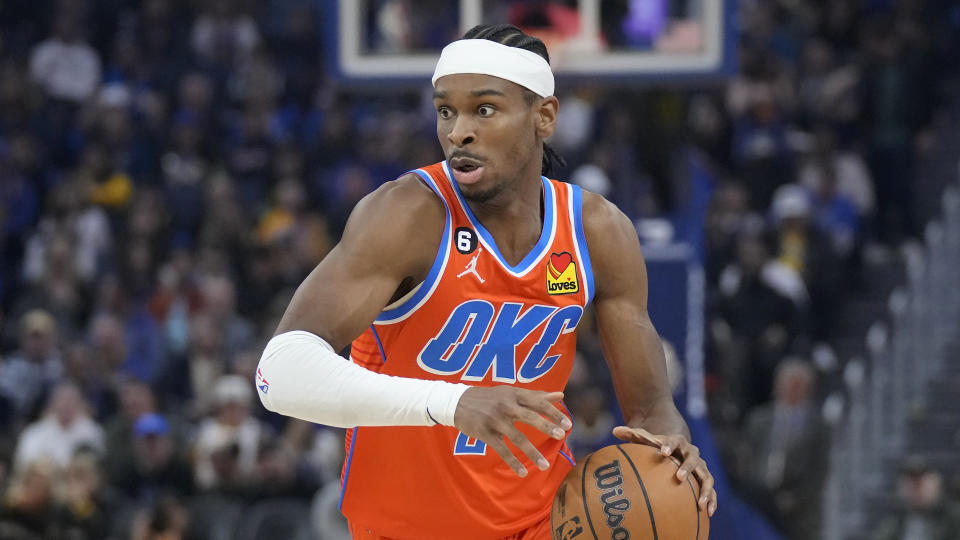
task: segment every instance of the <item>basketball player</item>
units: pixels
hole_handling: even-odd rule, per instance
[[[438,137],[447,160],[410,172],[376,190],[355,206],[341,241],[301,284],[264,353],[256,377],[257,392],[267,409],[313,422],[349,428],[340,503],[355,538],[447,539],[550,539],[549,516],[554,491],[574,464],[564,440],[572,422],[560,399],[574,360],[577,326],[588,302],[593,301],[604,351],[627,424],[613,430],[623,440],[654,445],[682,460],[677,481],[692,473],[703,483],[700,507],[712,514],[717,506],[712,477],[671,399],[660,340],[647,314],[647,278],[638,238],[630,220],[608,201],[570,184],[546,179],[554,154],[542,142],[554,132],[559,105],[544,43],[509,25],[478,26],[443,50],[433,78]],[[335,354],[352,342],[350,362]]]

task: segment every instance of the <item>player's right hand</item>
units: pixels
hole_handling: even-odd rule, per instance
[[[454,426],[469,437],[481,440],[496,451],[499,456],[521,477],[527,476],[527,470],[507,446],[504,439],[508,439],[542,470],[549,468],[549,463],[536,448],[516,426],[516,422],[522,422],[535,428],[550,437],[561,440],[572,426],[571,421],[552,404],[563,399],[563,392],[542,392],[502,385],[491,387],[472,387],[462,394],[455,412]]]

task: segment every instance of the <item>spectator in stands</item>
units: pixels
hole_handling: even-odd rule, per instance
[[[799,113],[807,125],[825,123],[850,129],[857,116],[860,107],[858,90],[859,72],[855,65],[851,62],[844,63],[833,46],[826,40],[821,37],[815,37],[804,45],[797,86]]]
[[[810,193],[817,193],[824,189],[824,182],[832,178],[834,182],[833,191],[849,200],[854,206],[861,221],[866,221],[872,218],[875,208],[875,197],[872,178],[864,160],[856,151],[838,148],[835,133],[828,127],[821,125],[814,132],[813,147],[801,166],[798,175],[798,183],[805,187]]]
[[[834,254],[840,259],[849,260],[852,256],[860,237],[860,221],[857,209],[853,202],[845,195],[837,191],[838,178],[833,170],[824,169],[824,174],[819,189],[810,193],[812,206],[811,211],[812,220],[830,241],[830,246]]]
[[[93,122],[88,131],[90,137],[102,144],[114,168],[114,174],[118,176],[128,176],[130,181],[140,184],[150,181],[155,181],[155,176],[151,173],[155,168],[157,156],[152,155],[152,147],[140,137],[139,126],[134,123],[132,102],[133,96],[127,86],[117,82],[112,82],[102,86],[90,111]]]
[[[120,382],[118,390],[120,407],[116,414],[109,418],[105,424],[105,432],[106,450],[105,455],[106,471],[112,482],[116,476],[114,466],[120,464],[126,464],[133,460],[134,446],[134,429],[136,421],[143,416],[157,411],[156,398],[150,386],[140,381],[131,379]]]
[[[771,258],[767,244],[762,237],[748,231],[740,236],[736,247],[737,259],[721,273],[715,316],[711,323],[711,332],[718,355],[718,368],[722,375],[726,405],[734,408],[727,413],[736,418],[742,418],[752,408],[768,401],[774,372],[779,361],[805,335],[806,303],[806,289],[794,270]]]
[[[196,153],[206,155],[213,150],[211,137],[217,135],[222,127],[218,124],[214,82],[206,72],[190,70],[182,74],[177,84],[173,114],[172,134],[178,138],[188,135],[187,140],[171,140],[174,149],[189,154]],[[180,127],[191,127],[190,133],[177,132]]]
[[[326,180],[326,191],[325,196],[333,234],[337,237],[342,235],[351,210],[375,185],[374,180],[366,169],[359,165],[353,164],[347,164],[337,172],[335,177]]]
[[[111,373],[119,371],[127,360],[128,350],[121,320],[114,314],[105,311],[93,316],[89,326],[88,335],[89,342],[92,349],[92,353],[106,368]]]
[[[75,454],[63,473],[62,489],[60,491],[56,519],[57,538],[68,538],[72,540],[100,540],[108,537],[109,521],[112,513],[116,511],[117,503],[109,494],[106,488],[98,458],[95,454],[82,451]]]
[[[216,319],[210,313],[201,310],[190,318],[189,330],[189,343],[186,353],[171,358],[168,368],[158,385],[158,390],[164,399],[179,403],[183,411],[192,421],[207,415],[215,407],[216,397],[210,390],[227,371],[228,358],[225,348],[223,330]]]
[[[157,322],[164,337],[164,348],[168,356],[176,358],[185,354],[189,344],[190,332],[190,318],[202,308],[202,296],[194,270],[192,253],[188,250],[179,248],[172,252],[168,258],[159,268],[157,275],[157,281],[152,298],[149,301],[148,308],[152,316]]]
[[[91,202],[104,208],[114,221],[114,227],[122,211],[126,209],[133,198],[134,192],[133,180],[122,170],[118,170],[114,157],[105,145],[95,138],[86,142],[79,154],[79,163],[72,171],[77,182],[83,187]]]
[[[236,191],[240,201],[246,208],[258,209],[269,194],[270,172],[272,167],[273,145],[269,123],[271,110],[247,105],[245,109],[234,115],[232,125],[225,142],[225,161],[228,171],[236,183]]]
[[[17,264],[24,240],[39,217],[41,204],[41,193],[36,179],[29,176],[15,166],[12,152],[6,146],[7,131],[0,124],[0,300],[4,300],[16,277]],[[17,79],[21,76],[16,70],[0,66],[0,118],[5,119],[19,107],[25,108],[25,104],[16,97],[4,95],[10,85],[9,76]],[[22,138],[22,135],[9,134],[12,139]],[[4,103],[9,98],[12,102]],[[23,92],[20,88],[15,92]]]
[[[295,449],[280,440],[270,440],[262,444],[258,452],[256,468],[256,475],[257,481],[254,485],[249,496],[256,500],[274,498],[307,498],[313,495],[319,486],[317,473],[306,466],[306,462],[298,458]]]
[[[129,536],[130,540],[184,540],[187,536],[188,528],[190,521],[190,510],[175,498],[171,496],[164,498],[138,513],[132,522]]]
[[[167,359],[163,346],[163,337],[160,328],[149,312],[148,305],[149,294],[146,290],[134,291],[135,283],[140,280],[133,269],[151,264],[150,247],[142,240],[130,244],[125,257],[129,262],[129,266],[122,275],[106,274],[97,285],[95,313],[90,328],[91,341],[97,354],[104,354],[113,370],[125,377],[130,377],[149,382],[154,381],[166,368]],[[150,267],[143,271],[152,276],[153,272]],[[141,286],[147,281],[143,279]]]
[[[751,209],[760,210],[768,207],[775,188],[793,180],[790,176],[792,152],[787,136],[791,128],[789,112],[792,107],[793,91],[791,83],[770,52],[745,49],[741,74],[728,86],[727,105],[732,117],[733,132],[732,149],[733,162],[749,189],[751,197]]]
[[[178,243],[182,244],[194,239],[199,231],[204,211],[204,200],[203,181],[208,175],[210,165],[204,146],[204,134],[199,114],[189,109],[179,111],[173,118],[170,149],[162,156],[161,165],[165,197],[169,211],[171,229]]]
[[[253,396],[249,380],[237,375],[224,375],[212,387],[214,414],[200,422],[193,450],[195,461],[195,477],[198,488],[204,491],[214,491],[225,494],[242,495],[250,492],[251,488],[255,489],[260,480],[257,476],[257,459],[260,447],[270,438],[266,427],[250,415],[250,407]]]
[[[29,98],[35,94],[30,91],[32,88],[23,63],[2,53],[0,63],[0,132],[5,140],[18,132],[23,133],[30,133],[25,129],[32,115]],[[37,211],[36,200],[33,200],[34,206],[29,209],[32,213]],[[30,221],[21,223],[24,226],[32,224]],[[8,171],[4,174],[16,173],[21,171]],[[7,155],[3,157],[9,158],[11,156]]]
[[[218,327],[217,333],[221,336],[224,356],[232,357],[234,353],[247,347],[252,343],[254,336],[254,330],[249,322],[236,312],[236,294],[234,281],[225,275],[209,275],[204,278],[199,283],[203,312],[210,317],[211,322]]]
[[[718,186],[715,190],[706,211],[704,231],[705,237],[705,261],[707,277],[711,284],[716,284],[722,271],[729,265],[736,256],[736,244],[741,234],[746,232],[748,227],[755,229],[762,227],[758,222],[762,218],[749,212],[749,195],[743,183],[731,181]]]
[[[707,156],[712,164],[725,170],[731,170],[731,161],[730,148],[732,135],[730,121],[724,113],[722,105],[722,98],[715,92],[711,94],[704,93],[695,95],[690,102],[687,120],[690,132],[691,142]]]
[[[229,68],[249,54],[261,40],[255,21],[248,15],[237,11],[237,3],[227,0],[216,0],[209,3],[209,9],[196,18],[192,30],[191,41],[194,52],[200,61],[214,64],[224,68]]]
[[[51,98],[81,104],[91,98],[98,87],[101,75],[101,66],[100,59],[96,51],[82,39],[81,33],[82,23],[78,11],[65,8],[58,13],[54,24],[53,35],[35,47],[30,55],[30,76]]]
[[[166,493],[180,497],[192,494],[194,490],[192,471],[181,450],[166,418],[159,414],[151,412],[140,416],[133,425],[129,435],[128,445],[132,447],[130,456],[113,456],[108,453],[109,472],[111,484],[115,486],[127,497],[140,503],[152,503],[158,500]]]
[[[119,400],[117,386],[117,376],[110,371],[100,358],[94,356],[92,348],[87,342],[78,340],[67,343],[64,347],[64,377],[74,382],[80,390],[84,400],[90,405],[92,416],[98,421],[102,421],[114,415],[119,407]],[[108,436],[106,445],[110,445]]]
[[[255,208],[245,207],[238,195],[238,191],[235,180],[221,169],[208,178],[205,195],[205,212],[198,239],[200,247],[215,246],[232,253],[246,253],[249,249],[249,235],[251,215],[255,212]],[[197,257],[196,264],[198,274],[211,269],[202,267],[201,250],[195,249]],[[224,273],[227,269],[221,269]]]
[[[558,112],[558,124],[563,125],[564,129],[557,132],[551,140],[557,151],[571,160],[588,147],[589,140],[594,133],[596,121],[596,105],[597,93],[592,89],[586,88],[574,90],[560,97],[564,104],[562,110]]]
[[[881,240],[888,243],[898,242],[907,237],[917,237],[918,232],[914,208],[914,190],[913,182],[915,151],[915,134],[925,121],[930,103],[923,67],[922,51],[911,47],[901,30],[908,21],[896,21],[891,17],[877,16],[864,25],[864,47],[865,57],[861,89],[862,117],[868,161],[875,183],[877,198],[877,232]]]
[[[48,196],[50,208],[48,216],[40,225],[41,231],[49,227],[62,227],[67,233],[73,244],[73,256],[72,267],[77,277],[85,284],[91,284],[103,269],[110,255],[114,240],[107,213],[99,206],[92,204],[90,197],[90,189],[77,178],[69,178],[58,183]]]
[[[802,278],[809,295],[814,324],[812,329],[814,337],[822,339],[829,335],[834,329],[837,308],[842,298],[842,280],[843,276],[837,256],[829,242],[813,220],[811,196],[801,186],[789,184],[776,189],[771,207],[771,215],[775,229],[775,257],[780,263],[798,273]]]
[[[326,220],[318,214],[310,211],[307,205],[306,191],[301,181],[296,178],[288,178],[278,182],[274,191],[274,205],[264,213],[257,227],[258,241],[264,244],[278,245],[286,248],[305,273],[309,272],[326,254],[332,246],[327,230]]]
[[[815,372],[808,362],[797,359],[789,359],[781,363],[777,370],[774,391],[776,400],[771,404],[762,406],[750,412],[740,456],[739,476],[749,496],[791,540],[814,540],[820,538],[820,497],[828,467],[829,445],[829,433],[815,401]]]
[[[43,540],[49,538],[56,532],[54,518],[58,468],[52,461],[42,458],[23,465],[16,473],[4,492],[0,507],[0,538],[11,540]]]
[[[957,508],[949,506],[943,494],[943,478],[940,472],[930,467],[922,456],[915,454],[907,457],[901,469],[898,480],[899,506],[894,513],[883,518],[873,530],[870,540],[955,540],[960,529],[960,515]]]
[[[120,265],[118,273],[123,285],[126,302],[119,313],[127,318],[128,330],[131,320],[149,299],[155,280],[154,272],[157,265],[157,243],[161,238],[162,228],[166,219],[164,200],[161,194],[154,190],[141,189],[137,191],[133,199],[126,222],[126,237],[127,251],[120,256]]]
[[[854,151],[838,149],[833,131],[825,126],[821,126],[815,131],[814,146],[798,174],[798,182],[811,193],[813,205],[813,219],[819,228],[825,232],[844,269],[842,280],[844,287],[859,284],[860,254],[874,219],[875,199],[872,180],[863,159]]]
[[[51,393],[45,414],[41,419],[27,427],[21,434],[14,457],[15,467],[20,468],[40,459],[50,459],[57,467],[65,467],[70,461],[77,450],[86,447],[102,453],[104,436],[101,427],[91,418],[77,386],[70,382],[61,382]]]
[[[31,309],[41,308],[47,310],[56,320],[63,334],[69,337],[76,334],[86,313],[86,291],[76,270],[76,239],[67,225],[59,220],[44,220],[39,228],[27,242],[23,273],[25,289],[15,305],[14,312],[21,313]]]
[[[20,348],[0,364],[0,395],[11,403],[16,414],[21,419],[25,419],[34,412],[39,403],[39,399],[56,383],[63,373],[63,364],[59,349],[56,323],[51,315],[46,311],[37,309],[25,313],[20,319]]]

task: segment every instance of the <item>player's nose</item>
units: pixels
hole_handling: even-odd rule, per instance
[[[465,115],[459,115],[455,121],[452,128],[447,135],[448,140],[455,146],[462,147],[476,140],[476,122]]]

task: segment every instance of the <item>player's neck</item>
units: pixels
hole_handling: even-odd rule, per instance
[[[519,219],[529,219],[531,215],[542,216],[541,212],[543,195],[543,185],[541,180],[542,156],[541,152],[535,152],[521,169],[517,171],[516,177],[511,181],[498,193],[489,199],[481,201],[473,200],[467,201],[473,213],[480,221],[485,223],[489,220],[510,222]]]
[[[539,215],[542,206],[543,192],[542,182],[538,176],[536,179],[524,178],[518,178],[507,186],[495,196],[487,200],[481,201],[467,201],[474,215],[483,222],[487,220],[511,221],[518,217],[527,218],[534,213]]]

